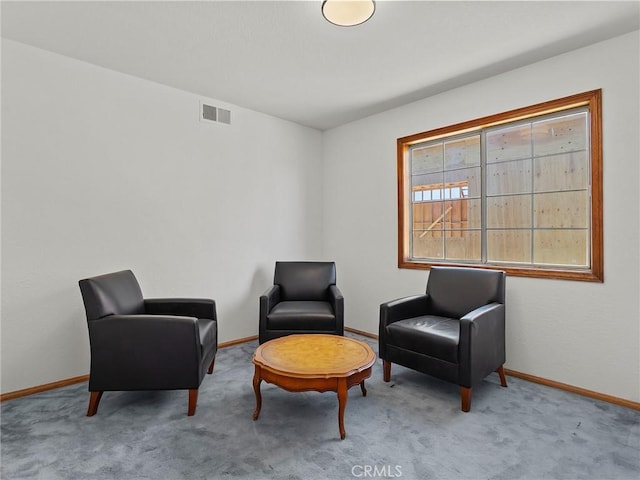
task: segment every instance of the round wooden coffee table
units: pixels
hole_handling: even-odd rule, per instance
[[[253,361],[255,368],[253,383],[256,399],[256,407],[252,418],[257,421],[261,408],[262,400],[259,383],[263,380],[291,392],[312,391],[324,392],[329,391],[337,392],[339,406],[338,417],[341,440],[345,438],[344,417],[348,389],[356,384],[360,385],[363,396],[367,394],[364,382],[370,375],[376,356],[370,346],[363,342],[342,336],[321,334],[294,334],[268,341],[258,347],[254,354]]]

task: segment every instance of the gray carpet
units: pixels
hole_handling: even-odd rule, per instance
[[[346,440],[340,441],[337,422],[337,398],[335,393],[290,393],[262,382],[263,407],[258,421],[251,420],[255,402],[252,386],[253,367],[251,360],[257,341],[219,350],[213,376],[207,376],[201,387],[196,416],[187,418],[187,392],[105,392],[96,417],[85,417],[89,397],[85,383],[1,403],[1,479],[146,479],[163,480],[237,478],[242,479],[343,479],[366,478],[450,479],[640,479],[640,412],[508,377],[509,388],[500,387],[497,375],[491,375],[474,392],[471,413],[460,412],[458,387],[394,365],[390,384],[382,382],[382,361],[378,360],[367,383],[368,395],[363,397],[358,387],[351,388],[345,414]]]

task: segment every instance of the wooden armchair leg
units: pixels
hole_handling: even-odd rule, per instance
[[[188,414],[188,416],[192,416],[195,414],[198,396],[198,389],[190,389],[189,392]]]
[[[469,412],[470,410],[471,402],[472,388],[462,387],[461,385],[460,389],[461,399],[461,410],[464,412]]]
[[[92,416],[96,414],[101,397],[103,393],[102,391],[91,391],[90,394],[90,400],[88,409],[87,414],[87,416]]]
[[[215,357],[216,356],[214,356],[209,367],[207,371],[208,374],[212,374],[214,369]]]
[[[501,365],[496,371],[499,375],[502,387],[507,387],[507,384],[503,366]]]
[[[390,381],[391,367],[391,362],[387,361],[388,360],[383,360],[383,378],[384,382],[388,382]]]

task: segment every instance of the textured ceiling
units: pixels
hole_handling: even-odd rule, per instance
[[[334,26],[322,19],[319,1],[85,2],[1,2],[2,36],[7,38],[135,76],[323,130],[424,97],[640,28],[640,3],[636,1],[563,1],[512,2],[408,1],[378,0],[375,16],[363,25],[347,28]]]

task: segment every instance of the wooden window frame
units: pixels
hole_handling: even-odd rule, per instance
[[[397,186],[398,230],[398,267],[410,269],[428,269],[435,265],[458,266],[495,269],[506,271],[508,275],[527,277],[560,279],[595,282],[604,282],[603,233],[603,177],[602,154],[602,90],[598,89],[496,114],[404,137],[397,139]],[[419,261],[410,258],[410,215],[408,209],[410,205],[406,197],[408,177],[408,153],[411,145],[463,133],[478,131],[495,126],[532,118],[584,106],[588,107],[590,118],[590,175],[591,187],[590,250],[590,268],[552,267],[512,266],[481,263]]]

